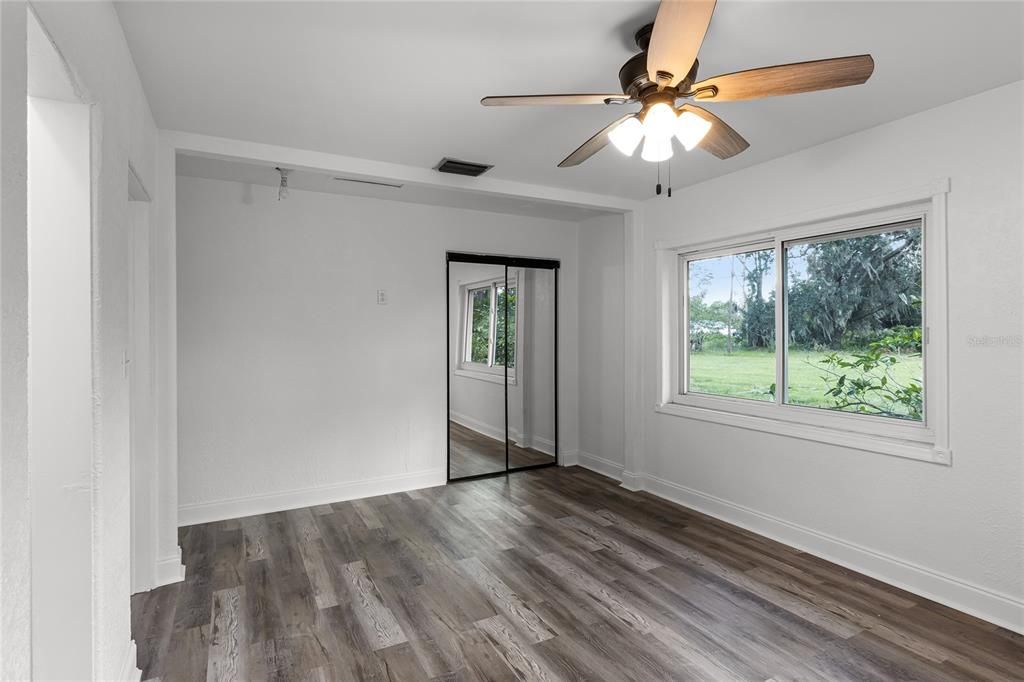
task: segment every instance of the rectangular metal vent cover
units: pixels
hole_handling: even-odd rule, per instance
[[[458,160],[444,157],[435,169],[441,172],[475,177],[480,175],[492,168],[494,166]]]

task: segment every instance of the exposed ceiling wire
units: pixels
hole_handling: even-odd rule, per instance
[[[293,169],[278,167],[274,167],[280,174],[280,182],[278,194],[278,201],[289,198],[288,180],[288,176],[293,170]]]

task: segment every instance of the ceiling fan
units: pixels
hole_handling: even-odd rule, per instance
[[[729,158],[745,150],[750,144],[727,124],[708,110],[684,100],[717,102],[747,100],[858,85],[864,83],[872,74],[875,62],[868,54],[766,67],[720,75],[697,81],[697,55],[709,26],[715,6],[715,0],[662,0],[655,21],[638,30],[634,38],[641,51],[626,62],[618,72],[623,94],[569,94],[494,96],[484,97],[480,102],[485,106],[560,105],[619,105],[637,102],[641,104],[640,112],[626,114],[606,126],[559,163],[559,167],[577,166],[610,143],[630,157],[643,140],[642,159],[652,162],[665,161],[673,155],[673,136],[689,151],[698,146],[721,159]]]

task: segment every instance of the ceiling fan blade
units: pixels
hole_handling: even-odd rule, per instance
[[[736,155],[748,148],[749,144],[743,137],[722,120],[709,111],[698,106],[690,104],[685,104],[679,107],[679,111],[688,111],[713,124],[701,142],[697,145],[720,159],[726,159]]]
[[[558,167],[566,167],[577,166],[588,159],[607,145],[609,141],[609,133],[626,120],[635,116],[631,113],[619,118],[608,125],[585,142],[561,162],[558,165]]]
[[[687,76],[696,58],[709,26],[716,4],[715,0],[662,0],[655,21],[647,53],[647,68],[650,81],[659,84],[659,89],[675,85]]]
[[[874,64],[871,54],[860,55],[766,67],[711,77],[695,84],[692,89],[695,99],[702,100],[725,101],[745,100],[845,87],[864,83],[873,74]]]
[[[588,105],[611,104],[624,104],[632,100],[628,95],[614,94],[558,94],[536,95],[492,96],[484,97],[480,103],[485,106],[519,106],[542,105]]]

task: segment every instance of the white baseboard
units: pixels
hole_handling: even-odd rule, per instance
[[[185,574],[185,568],[181,558],[181,550],[179,546],[176,553],[162,558],[157,561],[154,573],[155,583],[152,588],[170,584],[184,580]]]
[[[630,491],[636,492],[645,490],[644,483],[644,475],[637,473],[623,470],[620,480],[620,486]]]
[[[897,587],[1014,631],[1024,634],[1024,601],[982,587],[898,558],[734,503],[646,473],[642,476],[644,489],[656,495],[856,571]]]
[[[578,464],[583,467],[614,479],[622,482],[624,468],[622,464],[607,459],[584,451],[579,451],[578,456]]]
[[[555,452],[554,441],[535,435],[531,438],[529,443],[523,443],[523,447],[528,447],[553,457]],[[513,438],[517,443],[518,441],[513,434]]]
[[[464,414],[451,412],[449,419],[471,430],[498,441],[503,441],[505,437],[504,427],[498,427],[483,422]],[[520,446],[534,449],[554,457],[554,442],[549,439],[534,435],[528,439],[520,432],[514,429],[509,428],[509,437]]]
[[[467,428],[494,440],[503,441],[505,437],[505,431],[503,426],[499,428],[493,425],[486,423],[464,414],[451,412],[450,417],[451,420]]]
[[[323,504],[441,485],[446,482],[446,473],[442,468],[423,471],[399,474],[337,484],[280,491],[271,493],[192,504],[179,505],[178,518],[179,526],[184,526],[294,509]]]
[[[137,652],[135,640],[129,640],[128,646],[117,679],[123,682],[139,682],[142,676],[142,672],[137,666]]]

